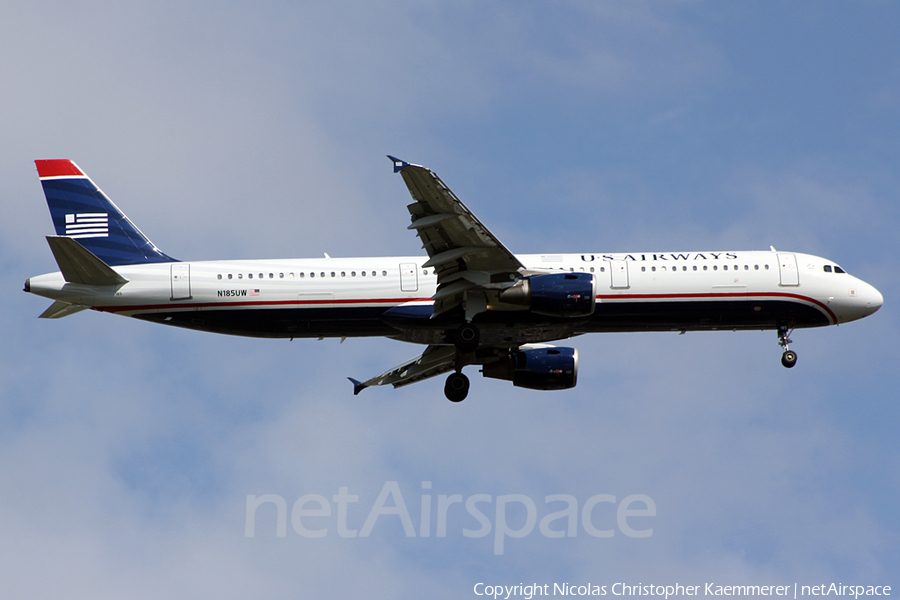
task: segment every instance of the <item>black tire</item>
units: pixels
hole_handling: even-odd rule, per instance
[[[452,402],[461,402],[466,398],[469,390],[470,384],[468,377],[460,372],[456,372],[449,375],[445,383],[445,396]]]
[[[794,352],[789,350],[784,352],[781,361],[783,366],[787,368],[791,368],[795,366],[797,359],[797,354]]]
[[[477,349],[480,338],[480,333],[477,327],[470,323],[465,323],[456,330],[454,342],[456,347],[463,352],[471,352]]]

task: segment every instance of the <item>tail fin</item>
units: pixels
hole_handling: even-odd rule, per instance
[[[35,160],[57,235],[73,238],[109,266],[144,263],[178,262],[157,248],[82,171],[73,161],[64,159]]]

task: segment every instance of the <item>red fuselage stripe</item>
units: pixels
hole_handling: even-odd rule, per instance
[[[430,298],[389,298],[385,299],[321,299],[299,300],[271,301],[212,302],[200,303],[183,303],[176,300],[169,304],[122,306],[94,307],[94,309],[103,312],[122,312],[192,308],[219,308],[273,306],[339,305],[356,304],[389,304],[394,306],[411,302],[423,302],[430,301]]]

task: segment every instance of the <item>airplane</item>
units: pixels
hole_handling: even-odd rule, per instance
[[[863,318],[879,310],[884,299],[875,287],[847,273],[831,259],[783,250],[542,254],[516,255],[506,248],[430,169],[388,156],[412,195],[410,230],[420,238],[427,256],[261,260],[178,261],[157,248],[72,160],[35,160],[57,235],[46,237],[60,271],[27,279],[24,290],[55,301],[40,318],[61,318],[86,309],[132,317],[145,321],[222,334],[271,338],[308,338],[380,336],[427,346],[419,356],[366,381],[351,379],[354,395],[371,386],[403,386],[446,373],[445,396],[454,403],[466,399],[471,383],[462,368],[479,364],[484,377],[511,381],[514,386],[540,390],[570,389],[577,384],[578,350],[547,343],[588,333],[735,330],[776,330],[784,367],[793,368],[798,360],[788,335],[795,329],[836,325]]]

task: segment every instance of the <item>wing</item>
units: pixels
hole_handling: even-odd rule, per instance
[[[394,368],[364,382],[360,382],[352,378],[348,378],[354,385],[354,396],[367,387],[390,384],[396,388],[423,380],[453,370],[457,350],[452,346],[441,346],[429,345],[421,355]]]
[[[486,309],[488,299],[485,292],[501,283],[509,283],[524,266],[475,216],[431,170],[388,156],[394,163],[394,171],[400,173],[409,190],[414,202],[408,206],[412,221],[408,229],[416,231],[430,259],[422,267],[435,269],[438,284],[435,296],[434,315],[439,315],[460,306],[465,307],[467,319]]]

